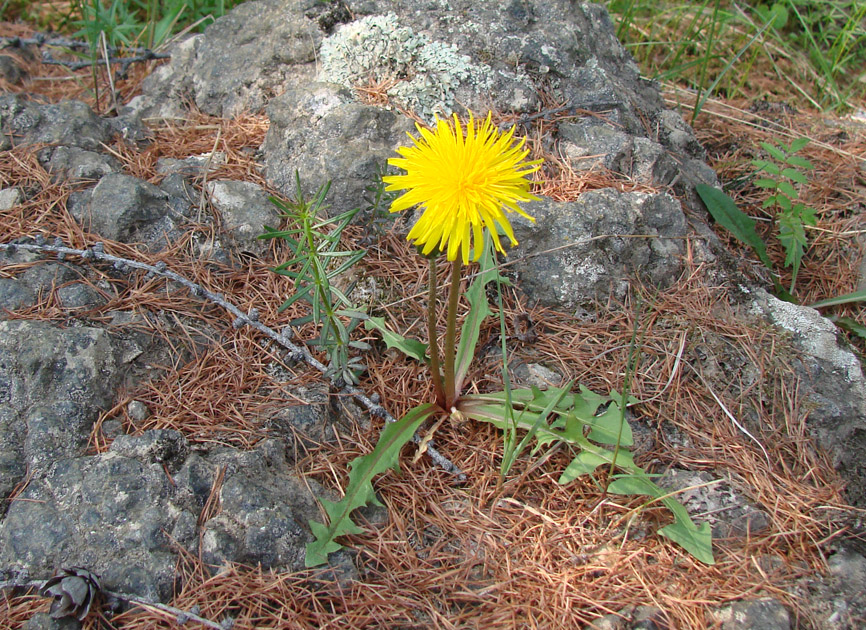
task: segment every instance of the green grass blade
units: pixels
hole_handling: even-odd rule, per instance
[[[849,317],[832,317],[830,318],[837,326],[857,335],[862,339],[866,339],[866,327]]]
[[[866,302],[866,290],[862,290],[819,301],[809,305],[811,308],[820,308],[858,302]]]
[[[692,116],[692,124],[702,110],[707,99],[711,97],[721,80],[739,59],[764,32],[770,27],[769,23],[764,25],[726,65],[718,75],[709,88],[705,90],[700,99],[695,106]]]

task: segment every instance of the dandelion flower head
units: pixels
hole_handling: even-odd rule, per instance
[[[484,228],[489,229],[497,251],[504,253],[497,231],[497,224],[511,241],[512,246],[518,244],[506,213],[516,212],[529,220],[534,220],[516,204],[521,201],[538,200],[529,191],[530,183],[526,176],[538,170],[542,160],[523,161],[530,151],[524,147],[525,141],[513,142],[514,127],[503,134],[493,125],[489,114],[483,123],[477,123],[471,115],[464,129],[455,113],[453,122],[437,119],[435,129],[431,131],[416,124],[420,137],[411,137],[415,146],[405,146],[397,149],[401,157],[389,159],[388,163],[403,170],[405,174],[383,177],[388,190],[407,190],[391,204],[390,212],[398,212],[421,204],[422,215],[406,237],[417,246],[425,256],[435,251],[446,252],[448,261],[455,261],[459,254],[464,264],[468,264],[470,251],[475,243],[473,260],[480,259]]]

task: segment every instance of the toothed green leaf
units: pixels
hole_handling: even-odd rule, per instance
[[[559,485],[566,485],[578,477],[592,473],[600,466],[606,463],[606,459],[594,453],[582,451],[568,465],[561,475],[558,481]]]
[[[402,418],[385,426],[374,449],[370,454],[356,458],[350,465],[349,483],[342,500],[338,502],[322,500],[321,504],[328,516],[329,524],[326,525],[311,521],[310,526],[316,539],[306,545],[305,565],[309,568],[326,563],[328,554],[338,550],[343,547],[334,540],[340,536],[360,533],[364,531],[351,520],[351,514],[355,509],[370,504],[379,505],[372,483],[373,478],[391,468],[398,469],[400,450],[412,437],[422,422],[432,415],[436,410],[436,406],[428,403],[413,409]]]
[[[647,474],[635,466],[635,471],[630,474],[618,476],[608,487],[609,493],[624,495],[647,495],[659,500],[670,510],[674,517],[674,522],[658,530],[658,533],[679,545],[700,561],[709,565],[715,564],[712,549],[712,534],[709,524],[704,522],[697,526],[692,520],[685,507],[668,491],[655,484]]]
[[[782,175],[793,181],[804,185],[808,183],[806,176],[798,170],[791,168],[786,168],[782,170]]]
[[[789,165],[809,170],[813,169],[814,165],[808,160],[799,156],[789,156],[786,161]]]
[[[635,463],[632,453],[626,448],[633,443],[632,431],[620,406],[622,397],[615,390],[606,396],[597,394],[582,386],[580,393],[570,393],[570,383],[565,387],[541,391],[536,388],[512,390],[508,396],[505,392],[463,395],[458,403],[459,410],[468,418],[489,423],[501,429],[508,429],[513,421],[519,429],[529,432],[519,446],[524,447],[527,438],[536,440],[536,452],[542,447],[552,443],[564,443],[578,452],[559,477],[558,483],[564,485],[583,475],[591,474],[601,466],[614,467],[621,472],[607,488],[611,493],[648,495],[661,501],[673,514],[675,521],[658,532],[681,546],[699,560],[708,564],[713,564],[710,529],[704,524],[695,527],[683,505],[652,482],[648,474]],[[634,397],[628,397],[628,404],[638,403]],[[504,407],[509,399],[512,406],[510,411]],[[603,404],[608,406],[601,414],[597,413]],[[619,447],[614,450],[607,446],[616,446],[619,437]]]
[[[383,340],[388,348],[394,348],[399,350],[408,356],[414,358],[422,363],[426,361],[426,355],[427,345],[415,339],[407,338],[393,332],[387,328],[384,318],[380,317],[369,317],[364,322],[365,329],[369,331],[373,329],[379,330],[382,334]]]

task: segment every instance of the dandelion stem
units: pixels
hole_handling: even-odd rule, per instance
[[[427,313],[428,337],[430,356],[430,366],[435,392],[436,401],[438,405],[443,406],[445,402],[445,396],[440,369],[440,362],[436,321],[437,281],[437,258],[432,256],[429,260],[429,289]]]
[[[445,344],[444,376],[445,380],[445,410],[449,411],[457,399],[457,393],[455,389],[455,366],[456,344],[456,321],[459,298],[459,290],[462,266],[462,261],[459,257],[452,262],[452,274],[450,287]]]

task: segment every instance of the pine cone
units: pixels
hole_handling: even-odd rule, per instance
[[[49,613],[52,618],[57,619],[70,616],[74,616],[80,621],[86,617],[94,600],[101,590],[98,575],[80,567],[63,568],[60,574],[56,575],[45,582],[39,593],[44,597],[54,597]]]

